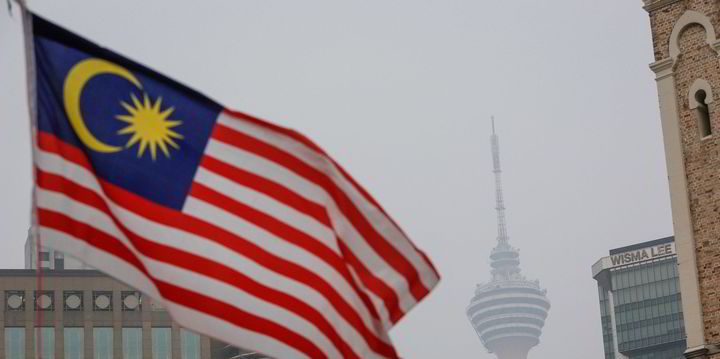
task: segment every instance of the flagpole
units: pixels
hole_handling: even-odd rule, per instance
[[[37,294],[41,293],[43,286],[42,263],[40,254],[42,246],[37,227],[36,184],[35,171],[34,167],[36,162],[36,147],[37,117],[35,59],[32,27],[32,16],[27,8],[25,0],[15,0],[20,7],[22,23],[25,57],[27,102],[30,125],[31,152],[33,160],[32,174],[33,178],[30,230],[31,241],[35,242],[36,250],[36,260]],[[39,359],[43,357],[42,338],[42,330],[33,329],[33,338],[36,349],[36,357]],[[41,326],[43,322],[43,311],[36,309],[36,328]],[[37,305],[35,296],[33,296],[33,306]],[[41,335],[35,335],[38,331]]]

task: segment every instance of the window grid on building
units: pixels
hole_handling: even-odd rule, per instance
[[[599,287],[599,292],[605,354],[605,359],[615,359],[615,340],[620,353],[632,353],[632,359],[667,358],[680,358],[685,347],[685,334],[681,301],[679,290],[676,258],[672,257],[618,268],[610,270],[610,284],[613,295],[614,308],[610,309],[610,301],[605,288]],[[615,316],[615,337],[613,337],[611,314]]]
[[[211,349],[220,346],[230,349],[234,348],[228,345],[183,329],[175,331],[172,319],[162,306],[142,305],[140,293],[125,286],[120,285],[114,280],[95,271],[72,272],[68,270],[53,272],[52,283],[45,286],[54,290],[36,291],[35,270],[7,270],[0,274],[0,280],[6,280],[2,294],[5,300],[4,315],[4,347],[0,355],[10,359],[23,359],[27,357],[81,359],[131,359],[149,357],[161,359],[174,358],[173,353],[183,359],[216,358]],[[34,311],[46,311],[38,325]],[[143,328],[147,323],[151,326]],[[235,349],[239,353],[246,352]]]

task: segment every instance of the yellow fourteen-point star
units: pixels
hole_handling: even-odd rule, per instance
[[[183,123],[180,121],[173,121],[168,119],[174,110],[174,106],[161,111],[161,103],[162,99],[160,96],[155,103],[151,103],[148,94],[144,93],[142,102],[133,94],[130,96],[134,106],[122,101],[119,103],[128,111],[129,115],[117,115],[116,119],[130,124],[116,133],[121,134],[133,134],[124,147],[129,148],[139,142],[137,153],[137,157],[141,157],[148,146],[153,162],[156,158],[157,147],[169,158],[170,156],[168,145],[173,147],[179,149],[178,145],[173,139],[183,139],[182,135],[170,129]]]

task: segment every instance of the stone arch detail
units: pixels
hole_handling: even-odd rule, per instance
[[[669,51],[670,56],[674,61],[680,53],[679,38],[682,31],[689,26],[694,24],[698,24],[704,27],[706,36],[706,43],[711,46],[711,48],[715,49],[714,44],[717,42],[715,30],[709,18],[705,15],[699,12],[691,10],[688,10],[678,19],[674,26],[670,36]]]
[[[707,96],[705,101],[706,105],[712,103],[714,98],[711,86],[710,86],[709,82],[703,79],[696,79],[690,87],[688,93],[689,109],[696,109],[699,105],[694,95],[700,90],[704,90]]]

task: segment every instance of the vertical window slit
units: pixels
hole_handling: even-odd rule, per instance
[[[712,135],[712,130],[710,120],[710,113],[708,104],[706,103],[707,95],[705,91],[701,89],[694,93],[694,97],[698,104],[697,108],[695,110],[698,122],[698,126],[700,131],[700,136],[703,138]]]

